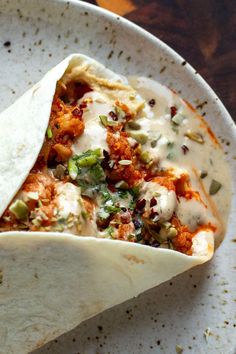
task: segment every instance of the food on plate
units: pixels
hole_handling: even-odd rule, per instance
[[[220,145],[204,119],[186,102],[173,91],[150,79],[143,77],[132,77],[128,79],[114,73],[95,61],[83,55],[72,55],[46,74],[44,78],[15,103],[0,115],[1,166],[3,171],[0,177],[0,235],[1,263],[0,312],[5,324],[1,344],[6,352],[24,353],[71,329],[82,321],[100,312],[166,280],[196,265],[209,260],[224,237],[230,203],[230,177]],[[56,301],[44,293],[49,285],[53,296],[58,295]],[[67,297],[68,301],[60,315],[61,306]],[[59,291],[58,280],[64,289]],[[22,321],[29,323],[22,329]]]

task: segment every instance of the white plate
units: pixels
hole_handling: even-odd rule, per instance
[[[45,72],[72,52],[80,52],[95,58],[119,73],[128,74],[140,74],[150,76],[173,88],[195,106],[203,104],[201,112],[206,114],[206,118],[220,140],[224,139],[223,148],[236,178],[236,133],[234,124],[224,107],[215,94],[194,69],[172,50],[156,38],[129,22],[106,11],[79,1],[17,0],[0,0],[0,88],[0,106],[2,111],[31,85],[40,79]],[[236,259],[235,255],[236,245],[232,241],[235,236],[236,223],[233,219],[236,207],[235,195],[226,239],[211,262],[179,276],[173,280],[149,291],[137,298],[111,309],[79,326],[71,332],[64,335],[43,348],[38,350],[36,354],[70,354],[74,353],[87,354],[119,354],[175,353],[176,345],[180,345],[186,353],[219,353],[236,354]],[[207,339],[203,334],[207,328],[211,334]]]

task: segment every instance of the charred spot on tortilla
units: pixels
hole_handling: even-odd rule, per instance
[[[109,78],[103,78],[88,60],[78,65],[70,64],[58,81],[52,101],[50,114],[43,144],[36,161],[28,176],[0,219],[0,231],[47,231],[68,232],[79,236],[86,235],[113,240],[120,240],[143,245],[177,251],[190,256],[199,252],[212,253],[211,238],[218,244],[224,233],[230,196],[229,177],[227,168],[221,168],[225,165],[223,153],[214,135],[205,122],[191,106],[173,91],[147,78],[130,78],[129,81],[109,71]],[[32,89],[32,93],[40,92],[40,82]],[[208,153],[210,157],[208,161],[204,158]]]
[[[127,255],[129,254],[123,256],[123,257],[130,262],[133,262],[137,264],[144,264],[145,262],[144,260],[140,259],[137,257],[133,255]]]

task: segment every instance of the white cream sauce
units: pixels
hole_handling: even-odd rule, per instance
[[[178,201],[176,211],[175,211],[177,216],[180,220],[183,225],[187,225],[189,227],[190,231],[194,231],[200,226],[206,224],[210,222],[214,225],[218,223],[217,222],[216,218],[212,215],[212,211],[208,208],[202,203],[194,199],[188,200],[182,197],[180,197]],[[192,211],[194,212],[189,212]]]
[[[158,221],[162,222],[165,221],[169,220],[172,216],[175,210],[177,203],[176,195],[174,191],[170,191],[166,188],[154,182],[144,182],[142,188],[141,194],[141,198],[143,198],[146,200],[145,211],[149,216],[150,213],[152,208],[153,212],[154,212],[158,214]],[[157,204],[152,207],[150,206],[150,202],[152,198],[155,198]]]
[[[76,216],[80,216],[82,211],[82,201],[81,197],[80,188],[71,183],[65,183],[61,182],[61,183],[56,184],[57,196],[58,209],[59,217],[62,218],[67,219],[71,214]]]
[[[105,127],[101,124],[99,116],[102,115],[107,115],[113,109],[112,103],[108,101],[107,97],[101,93],[94,91],[86,93],[78,102],[78,105],[82,103],[86,99],[92,99],[90,103],[88,100],[87,107],[84,111],[83,115],[83,119],[85,124],[85,128],[84,133],[73,143],[72,149],[74,154],[80,154],[86,150],[99,148],[103,149],[108,150],[106,141],[107,131]]]
[[[209,255],[210,257],[214,250],[214,236],[213,232],[209,230],[210,231],[202,231],[198,232],[194,238],[193,237],[192,254],[194,256],[201,256],[205,257]]]
[[[130,83],[146,101],[145,107],[137,118],[136,122],[140,123],[142,131],[147,133],[148,137],[148,141],[141,147],[148,151],[154,160],[158,160],[161,168],[167,169],[173,167],[176,175],[180,175],[183,170],[190,176],[190,181],[192,189],[200,192],[201,198],[207,206],[207,208],[200,202],[195,200],[189,201],[180,200],[177,204],[176,212],[182,222],[190,227],[191,230],[195,229],[198,223],[212,222],[217,225],[217,230],[215,236],[217,245],[222,240],[227,222],[231,199],[231,184],[229,169],[225,161],[223,152],[221,148],[213,139],[207,131],[207,126],[194,110],[193,110],[180,98],[172,91],[158,83],[150,79],[141,77],[142,78],[130,78]],[[179,112],[183,117],[181,124],[176,125],[171,122],[170,106],[175,106]],[[189,130],[200,133],[204,139],[204,144],[200,144],[189,139],[185,134]],[[210,197],[208,192],[213,178],[222,184],[221,189],[214,195]],[[204,179],[200,179],[200,175],[203,170],[207,171],[208,175]],[[155,99],[155,104],[152,108],[147,104],[151,99]],[[190,151],[184,154],[181,146],[186,145]],[[158,139],[155,147],[150,146],[151,141]]]
[[[157,214],[160,222],[170,220],[175,213],[183,225],[187,225],[191,231],[195,231],[199,226],[211,223],[217,227],[214,237],[217,244],[222,240],[229,210],[231,189],[229,171],[224,159],[224,154],[219,146],[208,133],[206,125],[196,112],[191,109],[185,102],[169,89],[152,80],[145,78],[130,78],[130,85],[137,90],[137,97],[146,101],[134,120],[141,126],[139,132],[146,134],[148,138],[142,149],[149,152],[151,157],[161,169],[172,169],[177,178],[184,174],[189,176],[191,189],[199,192],[201,197],[200,201],[194,199],[188,200],[182,197],[177,198],[175,192],[167,189],[155,182],[142,182],[141,197],[147,201],[145,208],[146,214],[150,214],[152,208]],[[87,100],[87,107],[84,111],[83,116],[85,127],[84,133],[73,144],[73,154],[80,154],[89,149],[101,148],[109,151],[106,141],[107,131],[100,121],[99,115],[107,116],[114,107],[114,101],[100,91],[87,92],[77,104]],[[81,215],[81,198],[79,189],[68,183],[58,188],[58,196],[59,207],[62,218],[71,214],[76,215]],[[212,235],[211,231],[201,231],[194,237],[192,249],[194,254],[204,255],[207,251],[206,247]],[[84,227],[83,234],[99,236],[99,232],[95,226],[95,214],[91,221],[86,223],[88,227]],[[216,195],[210,197],[208,192],[212,179],[219,181],[223,185]],[[186,134],[189,130],[201,134],[204,140],[204,144],[200,144],[188,138]],[[181,115],[182,119],[180,124],[176,125],[171,120],[171,106],[177,107],[177,113]],[[208,171],[207,177],[201,180],[200,173],[204,170]],[[129,200],[121,200],[121,206],[128,207]],[[154,197],[157,201],[156,205],[150,207],[150,200]],[[129,136],[128,140],[131,146],[136,142],[133,138]],[[188,150],[184,155],[182,146],[187,146]],[[148,101],[155,99],[155,105],[151,106]],[[96,201],[98,209],[100,204],[99,198]],[[156,142],[155,146],[150,143]],[[89,224],[93,225],[92,229]]]

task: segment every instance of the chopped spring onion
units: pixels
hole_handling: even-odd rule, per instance
[[[149,164],[152,160],[148,151],[143,151],[140,156],[140,160],[145,164]]]
[[[26,220],[28,216],[29,212],[28,206],[22,201],[22,200],[18,199],[16,201],[12,203],[9,209],[11,213],[13,213],[16,218],[16,219],[21,220]]]
[[[72,180],[75,180],[77,178],[78,172],[78,168],[76,164],[76,161],[72,158],[71,158],[68,163],[68,171],[70,176]]]
[[[46,132],[48,140],[49,138],[50,140],[53,136],[53,135],[52,131],[50,127],[48,127]]]
[[[102,124],[104,124],[102,125],[106,127],[109,126],[113,126],[117,125],[117,122],[108,120],[108,117],[105,115],[100,115],[99,117]]]
[[[179,125],[182,123],[185,118],[181,113],[176,113],[178,114],[174,115],[175,116],[171,119],[174,124]]]
[[[178,232],[177,232],[176,228],[172,227],[170,227],[167,232],[167,237],[170,239],[174,238],[175,237],[176,237]]]
[[[146,134],[142,132],[138,132],[132,131],[133,132],[129,132],[130,136],[134,139],[139,143],[142,145],[143,145],[147,142],[148,138],[147,134]]]
[[[98,161],[97,156],[93,155],[89,155],[91,156],[87,156],[81,157],[81,158],[77,160],[77,163],[79,167],[89,167],[95,165]]]

